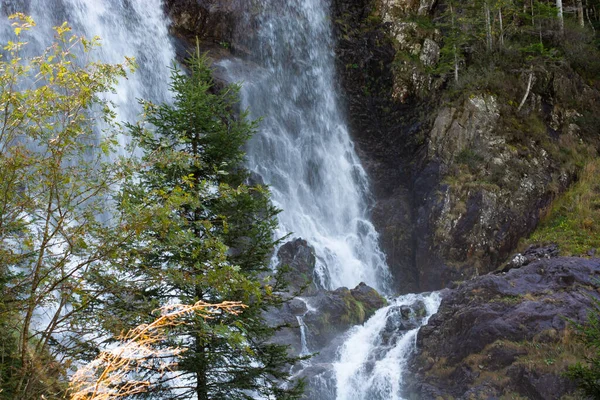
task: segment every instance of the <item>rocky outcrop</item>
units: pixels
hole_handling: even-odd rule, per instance
[[[520,238],[532,232],[537,225],[543,210],[547,208],[554,196],[569,184],[573,171],[563,168],[539,143],[532,140],[522,143],[512,140],[501,119],[500,108],[494,96],[476,96],[468,99],[460,108],[446,107],[440,109],[430,131],[427,146],[429,164],[435,165],[439,184],[428,190],[422,187],[424,201],[418,207],[417,232],[424,235],[416,250],[416,267],[420,275],[421,290],[429,290],[442,287],[454,280],[464,280],[494,270],[514,249]]]
[[[559,255],[559,247],[555,244],[546,246],[534,245],[528,247],[523,253],[515,254],[499,273],[508,272],[510,269],[517,268],[530,264],[532,262],[543,259],[548,259],[556,257]]]
[[[202,42],[207,44],[210,43],[227,47],[232,41],[235,29],[235,14],[239,9],[238,2],[233,0],[222,1],[212,0],[166,0],[164,4],[168,15],[172,23],[172,30],[179,35],[195,40],[196,36]]]
[[[248,51],[243,42],[242,38],[251,37],[253,31],[249,25],[242,25],[244,11],[247,6],[244,1],[238,0],[165,0],[164,5],[166,13],[171,21],[171,32],[173,36],[177,55],[180,60],[187,58],[190,51],[194,51],[198,43],[201,52],[207,53],[210,58],[216,61],[229,58],[235,55],[239,56],[247,55]],[[244,35],[238,34],[243,29]]]
[[[315,296],[303,298],[316,310],[306,314],[303,318],[307,328],[309,347],[311,351],[318,351],[326,347],[330,342],[355,325],[364,323],[369,318],[380,308],[386,305],[386,300],[377,293],[377,291],[362,283],[352,290],[343,287],[332,291],[322,291]]]
[[[278,269],[285,268],[284,279],[289,283],[287,288],[289,293],[297,295],[301,294],[307,296],[315,295],[319,288],[314,284],[313,280],[316,258],[314,250],[305,240],[299,238],[286,243],[279,249],[277,255],[279,262]]]
[[[575,178],[585,153],[594,156],[595,150],[584,138],[580,124],[581,110],[600,101],[599,94],[567,65],[534,73],[531,92],[521,109],[515,103],[521,99],[530,73],[510,71],[489,80],[511,81],[488,89],[464,86],[462,95],[448,95],[449,77],[433,73],[440,59],[443,36],[432,21],[442,7],[431,1],[335,0],[334,11],[338,41],[338,68],[349,110],[351,131],[357,143],[359,153],[371,178],[376,199],[373,217],[400,292],[428,291],[443,288],[454,280],[463,280],[492,271],[505,262],[521,240],[533,231],[555,197],[566,189]],[[474,79],[463,70],[462,80]]]
[[[355,325],[364,323],[368,319],[380,308],[386,305],[386,300],[374,289],[363,283],[351,290],[344,287],[331,291],[326,290],[312,282],[316,259],[314,250],[305,240],[298,238],[283,244],[277,253],[278,267],[284,270],[283,278],[289,283],[283,296],[289,299],[278,309],[272,309],[264,314],[266,321],[273,326],[286,326],[275,335],[274,342],[280,344],[290,344],[290,355],[299,355],[302,349],[302,340],[300,324],[304,324],[306,344],[309,352],[323,352],[322,362],[332,362],[343,333]]]
[[[486,399],[507,396],[519,396],[530,399],[558,399],[574,390],[574,385],[562,376],[566,366],[583,357],[584,349],[575,338],[569,320],[578,323],[585,321],[592,297],[599,298],[600,259],[564,258],[540,259],[522,268],[511,269],[507,274],[490,274],[456,285],[444,291],[440,309],[419,332],[417,341],[418,351],[412,362],[413,373],[408,390],[412,398],[426,399],[447,398],[465,399],[478,398]]]

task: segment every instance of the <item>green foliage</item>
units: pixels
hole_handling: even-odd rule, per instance
[[[467,165],[471,171],[476,171],[480,166],[483,161],[483,158],[472,150],[468,149],[465,149],[459,153],[456,158],[456,163]]]
[[[289,368],[297,359],[287,356],[287,347],[268,343],[278,328],[269,326],[264,320],[263,313],[267,308],[280,305],[283,300],[277,293],[283,289],[280,276],[270,277],[269,258],[276,243],[272,236],[277,210],[269,203],[269,190],[259,185],[247,184],[248,174],[243,167],[244,155],[242,147],[256,129],[256,122],[248,122],[246,112],[238,113],[238,85],[217,87],[211,77],[211,71],[204,56],[195,55],[188,61],[189,75],[175,68],[170,79],[174,96],[173,103],[157,105],[144,103],[146,111],[145,125],[130,126],[134,143],[143,153],[119,198],[121,216],[125,222],[124,229],[137,237],[115,256],[110,274],[98,275],[98,287],[109,287],[112,292],[100,305],[104,327],[113,334],[153,320],[152,310],[173,301],[188,304],[204,301],[214,303],[231,300],[242,301],[247,307],[240,315],[218,314],[207,320],[193,316],[169,331],[165,346],[186,348],[175,375],[182,379],[176,391],[169,388],[172,377],[144,371],[163,399],[195,396],[199,399],[247,399],[253,391],[265,397],[280,399],[296,399],[301,391],[301,384],[291,384],[288,390],[280,386],[289,379]]]
[[[600,171],[600,160],[596,159],[587,164],[583,170],[577,183],[555,201],[548,215],[527,241],[531,243],[558,243],[562,255],[585,255],[590,249],[600,249],[600,185],[598,178]]]
[[[590,56],[598,53],[593,44],[596,33],[589,28],[582,28],[567,19],[565,37],[561,40],[558,36],[557,10],[554,5],[539,1],[525,2],[513,0],[492,1],[482,0],[463,2],[448,0],[443,3],[443,11],[435,21],[443,36],[440,61],[433,73],[445,77],[456,86],[454,92],[480,92],[488,90],[500,96],[506,95],[503,91],[495,91],[501,77],[488,72],[496,70],[503,72],[505,85],[521,88],[520,93],[524,92],[524,82],[518,80],[522,71],[549,72],[568,63],[591,80],[598,79],[596,75],[598,55]],[[449,79],[459,69],[459,81]],[[489,20],[485,11],[489,10]],[[460,82],[465,79],[471,82]]]
[[[576,381],[579,389],[587,396],[591,398],[600,398],[600,301],[592,297],[592,306],[588,313],[588,321],[583,324],[573,324],[578,332],[581,340],[591,352],[591,355],[585,357],[585,365],[580,362],[573,365],[569,366],[566,376]]]
[[[64,369],[72,361],[70,344],[65,339],[59,347],[55,336],[59,331],[63,338],[83,334],[73,322],[86,313],[87,305],[80,293],[84,290],[86,276],[101,267],[99,261],[113,249],[109,226],[100,219],[112,187],[121,177],[121,164],[105,162],[116,142],[114,130],[99,138],[93,130],[96,120],[104,120],[109,128],[113,115],[99,95],[112,89],[118,79],[125,76],[126,65],[112,65],[89,61],[90,53],[97,45],[97,39],[89,40],[72,34],[67,23],[55,28],[55,42],[41,54],[33,57],[25,56],[27,43],[22,40],[22,34],[36,25],[32,19],[20,13],[10,17],[13,21],[13,38],[4,45],[5,56],[0,62],[0,163],[0,285],[2,292],[0,299],[0,323],[3,333],[0,343],[2,358],[1,396],[13,399],[59,398],[64,387]],[[43,313],[47,319],[47,325],[36,321]],[[83,54],[79,61],[74,54]]]

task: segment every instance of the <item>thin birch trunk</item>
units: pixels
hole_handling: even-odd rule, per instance
[[[504,47],[504,30],[503,23],[502,8],[499,8],[499,20],[500,36],[499,40],[500,42],[500,46],[503,47]]]
[[[556,0],[557,14],[559,26],[559,34],[562,39],[564,36],[564,24],[563,7],[562,0]]]
[[[489,5],[487,1],[485,1],[484,4],[484,9],[486,25],[486,35],[487,49],[488,51],[492,51],[493,43],[492,33],[491,20],[490,10]]]
[[[456,44],[453,45],[454,57],[454,78],[456,83],[458,83],[459,79],[459,69],[458,52]],[[453,31],[455,31],[455,18],[454,11],[452,5],[450,5],[451,18],[452,26]]]
[[[589,24],[589,25],[594,32],[595,32],[595,29],[590,16],[590,10],[588,9],[586,9],[586,13]]]
[[[520,103],[518,108],[517,111],[520,111],[524,105],[530,93],[533,80],[533,74],[534,76],[533,68],[531,68],[527,86],[525,94],[521,102]]]

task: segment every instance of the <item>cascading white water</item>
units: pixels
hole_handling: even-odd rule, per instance
[[[377,311],[374,316],[363,325],[355,327],[348,335],[347,339],[339,350],[339,359],[334,365],[336,380],[337,400],[401,400],[403,377],[403,372],[408,356],[414,351],[416,336],[421,325],[426,324],[430,316],[437,312],[441,300],[439,294],[433,293],[428,295],[408,295],[397,298],[388,306]],[[391,328],[399,328],[393,324],[394,316],[399,317],[398,310],[401,306],[408,306],[420,302],[424,305],[426,313],[415,328],[402,332]]]
[[[260,0],[248,3],[252,10],[259,10],[257,39],[252,48],[258,62],[264,69],[249,74],[247,68],[236,68],[235,62],[222,63],[234,81],[243,81],[242,98],[254,118],[264,117],[258,133],[250,142],[247,151],[249,168],[262,177],[271,188],[273,202],[284,211],[279,215],[279,229],[277,233],[282,236],[292,232],[294,237],[301,237],[314,247],[317,255],[317,277],[322,286],[331,289],[343,286],[352,288],[362,281],[385,292],[389,281],[389,274],[384,255],[378,246],[378,235],[369,219],[369,188],[367,176],[357,156],[338,102],[336,90],[332,29],[329,17],[330,3],[326,0]]]
[[[37,56],[52,42],[52,27],[60,25],[67,20],[76,35],[82,35],[90,39],[96,36],[100,37],[102,46],[91,55],[105,63],[122,63],[126,56],[135,58],[139,68],[125,80],[121,80],[114,93],[107,95],[107,99],[114,103],[118,121],[135,122],[141,110],[137,100],[142,99],[160,103],[169,99],[169,68],[175,60],[175,52],[168,33],[168,22],[165,18],[161,0],[15,0],[3,13],[20,12],[32,16],[38,26],[25,36],[29,43],[25,50]],[[5,17],[0,23],[2,37],[11,38],[10,26]]]
[[[378,246],[378,235],[369,219],[369,187],[367,177],[355,152],[336,94],[334,46],[329,16],[330,4],[327,0],[259,0],[251,4],[260,10],[254,26],[259,26],[252,48],[258,67],[227,61],[222,63],[233,81],[243,81],[242,98],[254,118],[263,117],[259,131],[248,146],[248,166],[271,186],[274,202],[283,210],[279,219],[279,235],[290,233],[308,241],[315,249],[318,261],[317,272],[321,284],[327,288],[352,287],[362,281],[386,293],[390,278],[384,255]],[[364,326],[354,328],[338,351],[339,360],[333,364],[333,375],[322,374],[308,380],[312,395],[329,400],[400,400],[404,363],[413,349],[418,328],[439,308],[439,295],[405,295],[392,301],[391,305],[378,311]],[[418,300],[425,302],[427,315],[416,322],[413,330],[391,332],[385,339],[385,331],[393,317],[390,310]],[[307,354],[306,329],[302,317],[297,317],[301,335],[302,355]]]

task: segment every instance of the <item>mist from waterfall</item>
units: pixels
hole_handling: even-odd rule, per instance
[[[87,61],[100,61],[106,63],[123,63],[126,57],[134,57],[139,67],[134,73],[129,73],[126,79],[121,79],[113,93],[103,94],[104,98],[112,103],[117,123],[138,121],[142,108],[137,100],[144,99],[159,103],[170,100],[169,82],[170,68],[176,56],[168,32],[168,22],[163,13],[162,0],[33,0],[17,1],[0,3],[0,35],[4,41],[15,40],[11,25],[7,17],[11,13],[19,12],[32,16],[37,26],[29,31],[22,33],[21,40],[28,42],[23,48],[24,56],[39,56],[53,43],[55,34],[52,28],[61,25],[66,21],[72,29],[72,33],[90,39],[97,36],[101,38],[101,46],[89,53],[91,60],[85,60],[86,54],[75,54],[77,58],[73,62],[83,64]],[[61,292],[57,290],[53,299],[47,299],[45,306],[35,317],[34,324],[39,330],[43,330],[50,322],[60,301]],[[95,130],[99,136],[107,126],[99,119]],[[124,155],[126,141],[125,136],[119,135],[121,151]],[[76,163],[77,159],[68,161]]]

